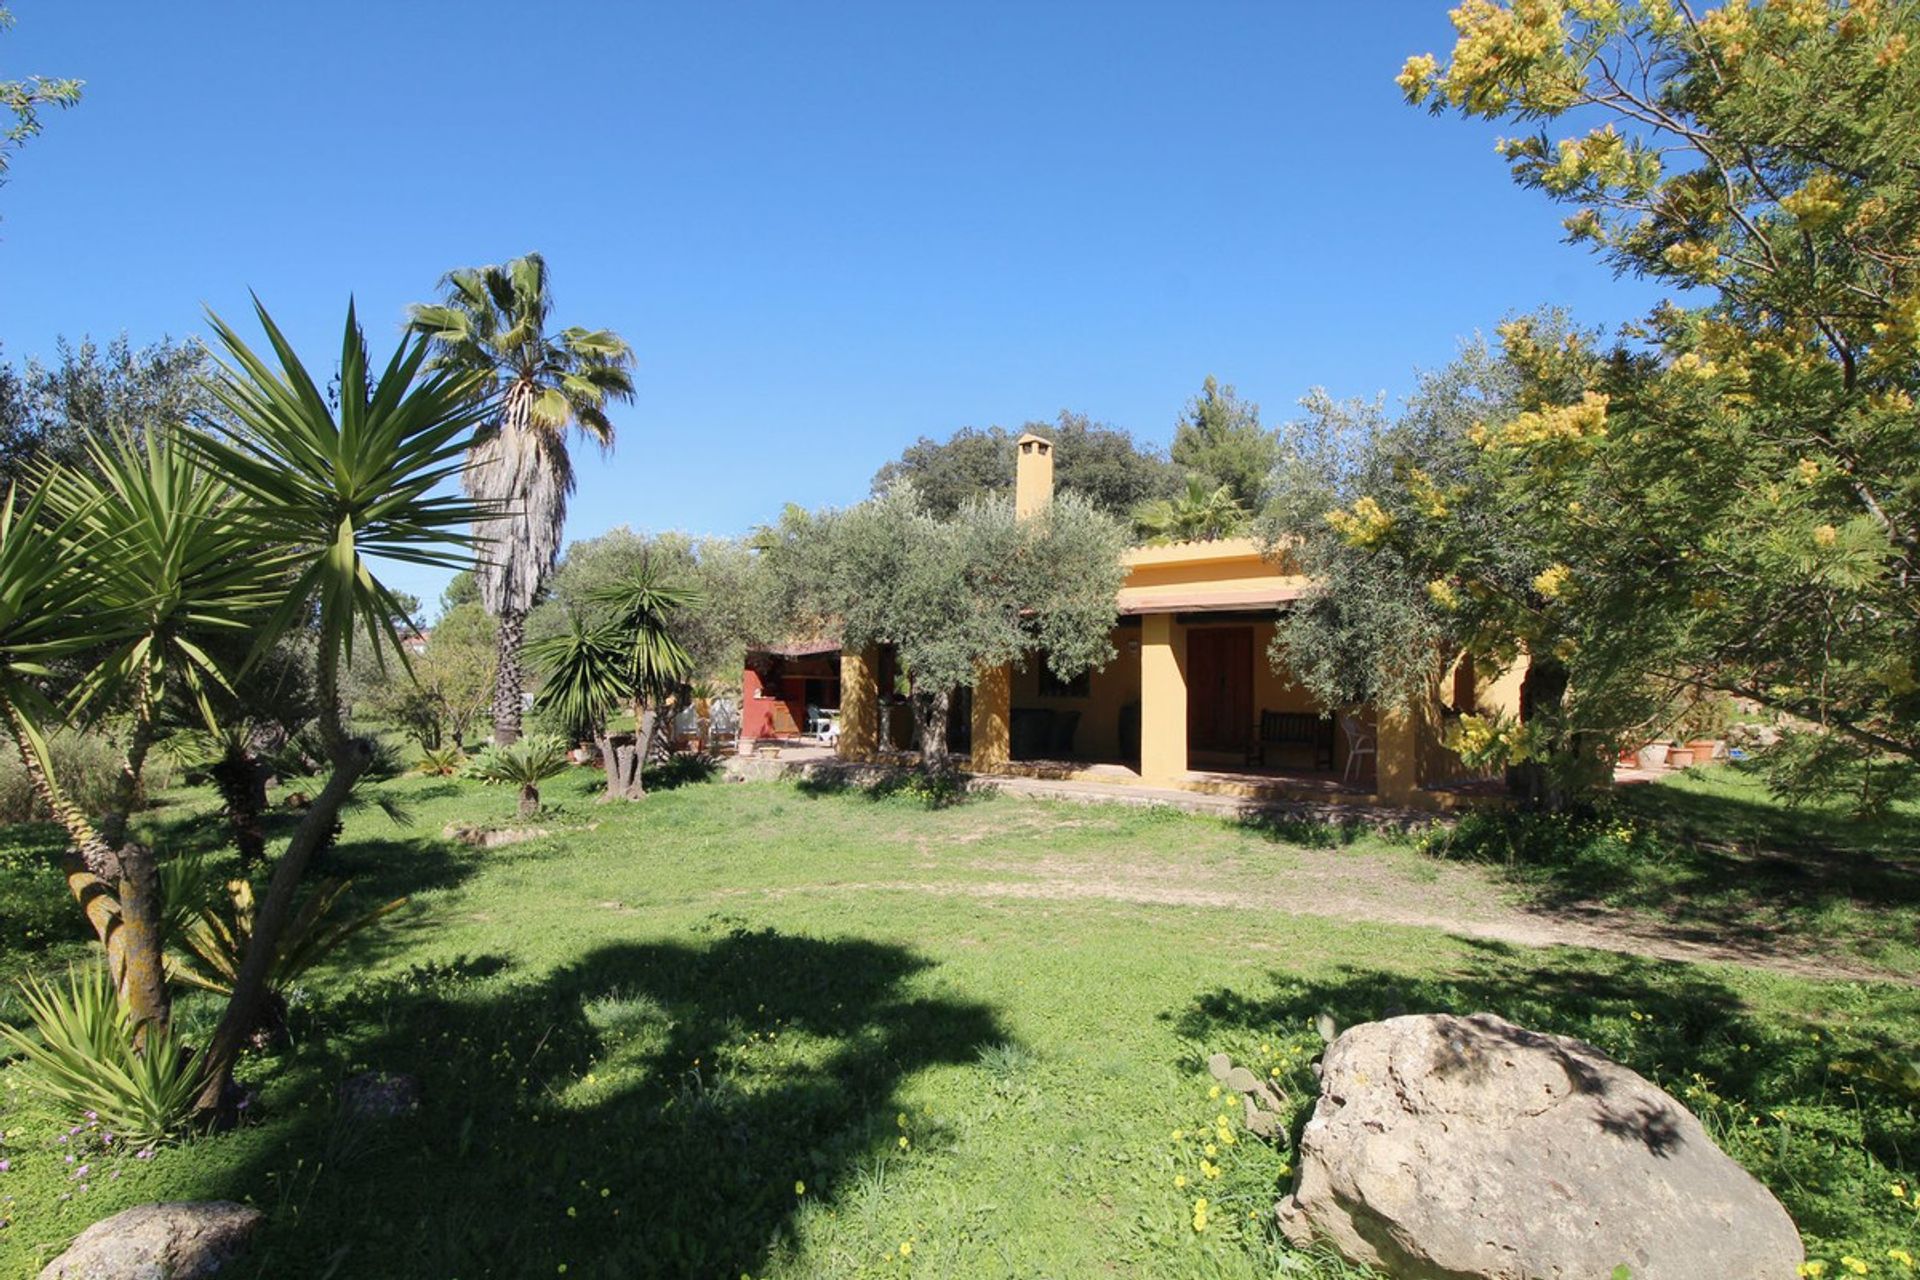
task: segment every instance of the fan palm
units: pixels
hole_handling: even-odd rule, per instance
[[[443,300],[410,308],[412,327],[432,341],[436,366],[476,375],[492,387],[497,412],[492,429],[477,440],[465,481],[472,496],[505,505],[506,517],[486,533],[487,547],[476,569],[483,605],[499,622],[497,668],[493,709],[495,741],[511,742],[520,732],[524,675],[521,662],[525,620],[560,551],[567,501],[576,484],[566,441],[572,427],[608,450],[615,434],[606,410],[609,403],[632,401],[634,355],[628,344],[612,331],[569,327],[551,334],[546,331],[553,303],[546,264],[539,254],[530,254],[504,264],[455,270],[442,279]]]
[[[1230,485],[1210,486],[1201,476],[1189,475],[1184,492],[1172,498],[1157,499],[1143,504],[1134,512],[1135,531],[1145,541],[1156,544],[1196,541],[1211,541],[1233,536],[1246,528],[1250,521],[1249,513],[1236,497]]]
[[[242,495],[261,542],[293,549],[283,600],[256,629],[256,660],[290,632],[310,629],[315,639],[316,729],[331,771],[274,866],[231,997],[205,1056],[208,1085],[200,1106],[217,1108],[261,1000],[307,864],[331,834],[341,807],[373,758],[373,743],[350,735],[341,716],[340,675],[359,636],[372,642],[377,660],[407,660],[394,624],[406,611],[373,571],[370,557],[458,569],[471,542],[464,529],[492,514],[490,506],[440,492],[461,469],[475,430],[494,410],[480,377],[462,368],[425,369],[430,347],[424,339],[404,340],[381,371],[370,365],[365,339],[350,304],[345,322],[338,373],[337,412],[264,308],[255,302],[256,315],[272,349],[269,361],[215,316],[211,322],[226,354],[212,389],[226,416],[219,436],[200,439],[197,446]]]

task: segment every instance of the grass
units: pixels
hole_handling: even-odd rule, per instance
[[[144,1199],[239,1198],[266,1209],[269,1221],[242,1275],[285,1277],[1008,1276],[1335,1277],[1353,1269],[1285,1250],[1266,1224],[1290,1154],[1243,1134],[1206,1157],[1219,1110],[1203,1060],[1218,1049],[1280,1073],[1299,1117],[1311,1099],[1318,1012],[1348,1024],[1394,1009],[1495,1010],[1526,1025],[1583,1036],[1679,1093],[1794,1212],[1818,1257],[1871,1256],[1918,1245],[1915,1211],[1886,1187],[1920,1182],[1913,1106],[1828,1071],[1834,1059],[1920,1038],[1920,991],[1899,982],[1820,983],[1775,973],[1470,941],[1444,932],[1243,907],[1037,891],[1124,861],[1137,879],[1268,884],[1316,872],[1330,857],[1414,893],[1436,866],[1412,847],[1352,832],[1241,826],[1185,814],[994,799],[955,804],[667,777],[644,805],[595,806],[596,775],[581,770],[545,787],[544,838],[482,851],[440,838],[445,824],[511,825],[512,793],[449,780],[404,778],[382,785],[414,818],[402,828],[374,809],[355,814],[323,874],[354,876],[359,901],[412,894],[411,908],[357,939],[294,1000],[292,1046],[245,1064],[259,1097],[246,1127],[136,1157],[36,1103],[5,1070],[0,1274],[30,1274],[87,1224]],[[58,967],[86,951],[50,863],[51,833],[22,827],[0,841],[7,969]],[[398,1121],[355,1121],[334,1104],[340,1081],[366,1069],[418,1077],[425,1105]],[[165,847],[207,840],[207,798],[183,791],[150,816]],[[1694,815],[1692,783],[1643,802]],[[203,1029],[218,1010],[190,996],[180,1020]],[[1855,906],[1863,935],[1881,927],[1864,899]],[[1205,1231],[1192,1228],[1197,1197],[1210,1201]]]
[[[1623,910],[1681,931],[1791,950],[1852,958],[1891,971],[1911,973],[1920,965],[1920,805],[1905,803],[1878,820],[1856,820],[1844,805],[1787,807],[1771,799],[1758,776],[1739,767],[1690,769],[1658,784],[1623,788],[1614,804],[1593,818],[1470,818],[1450,832],[1437,832],[1425,843],[1434,854],[1471,858],[1499,866],[1531,906],[1546,912],[1600,906]]]

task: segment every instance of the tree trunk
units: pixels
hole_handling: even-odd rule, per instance
[[[537,786],[530,784],[523,784],[519,791],[518,813],[521,818],[529,818],[535,816],[538,812],[540,804],[540,796]]]
[[[276,864],[264,897],[257,904],[252,928],[226,1008],[202,1059],[203,1085],[195,1109],[201,1116],[221,1116],[238,1054],[255,1025],[267,988],[267,979],[307,866],[317,851],[332,839],[339,811],[372,759],[372,743],[347,735],[342,720],[339,695],[339,656],[323,650],[319,668],[318,727],[333,772],[305,813]]]
[[[604,792],[600,799],[604,802],[619,798],[622,784],[617,755],[613,736],[602,728],[595,731],[594,740],[601,757],[601,761],[606,780]]]
[[[21,759],[31,788],[68,835],[61,857],[62,870],[71,891],[106,952],[110,975],[118,990],[123,987],[128,969],[127,954],[128,937],[122,907],[114,886],[123,880],[119,855],[105,843],[77,807],[68,800],[45,768],[39,753],[30,745],[34,739],[23,716],[11,702],[0,698],[0,710]]]
[[[521,737],[524,683],[521,659],[526,613],[520,610],[507,610],[498,616],[497,666],[493,704],[493,738],[497,744],[511,744]]]
[[[1560,813],[1575,807],[1584,798],[1581,784],[1584,774],[1578,754],[1590,747],[1577,735],[1569,735],[1562,722],[1570,678],[1564,666],[1556,660],[1535,658],[1530,664],[1520,689],[1519,708],[1521,724],[1543,726],[1552,732],[1545,759],[1538,757],[1508,767],[1507,788],[1528,808]]]
[[[148,1025],[170,1026],[170,994],[165,974],[161,925],[163,906],[156,856],[150,846],[126,838],[131,815],[142,805],[144,762],[153,739],[152,701],[144,699],[136,709],[116,783],[114,806],[102,822],[101,839],[115,850],[120,872],[119,895],[124,950],[122,968],[115,981],[119,1000],[136,1026],[136,1044],[144,1044]],[[144,690],[147,677],[143,670],[140,679]]]
[[[950,689],[924,693],[916,691],[913,702],[923,770],[932,773],[944,773],[950,771],[947,734],[951,695]]]
[[[130,842],[120,848],[123,875],[120,881],[121,922],[120,931],[124,936],[124,964],[118,983],[119,998],[136,1027],[136,1047],[144,1046],[148,1026],[170,1027],[171,1010],[170,995],[164,968],[162,928],[163,905],[157,862],[151,849],[142,843]]]

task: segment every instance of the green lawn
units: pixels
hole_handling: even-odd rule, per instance
[[[1781,973],[1464,939],[1433,929],[1285,910],[1337,881],[1344,914],[1386,916],[1400,899],[1495,911],[1510,889],[1493,870],[1425,857],[1414,843],[1147,811],[990,799],[932,811],[911,799],[693,781],[634,806],[596,807],[586,771],[548,787],[547,837],[483,852],[440,838],[447,822],[509,821],[513,795],[463,782],[409,778],[383,784],[415,817],[402,829],[375,810],[355,815],[325,874],[354,875],[360,899],[410,893],[413,905],[339,958],[295,1001],[293,1046],[245,1067],[260,1097],[245,1128],[136,1156],[73,1133],[7,1078],[0,1275],[28,1274],[88,1223],[142,1199],[232,1197],[261,1205],[270,1223],[245,1274],[281,1277],[682,1276],[1337,1276],[1337,1266],[1287,1254],[1265,1225],[1288,1155],[1241,1134],[1201,1166],[1217,1122],[1203,1057],[1221,1049],[1275,1071],[1305,1106],[1319,1010],[1347,1024],[1392,1010],[1491,1009],[1531,1026],[1581,1035],[1680,1093],[1793,1210],[1820,1258],[1855,1252],[1889,1275],[1888,1248],[1920,1249],[1915,1211],[1887,1187],[1920,1182],[1920,1124],[1911,1105],[1828,1066],[1873,1047],[1920,1040],[1920,992],[1903,982],[1817,982]],[[83,954],[41,831],[14,829],[0,862],[9,969],[56,967]],[[380,1124],[342,1119],[332,1102],[339,1080],[370,1067],[418,1076],[426,1102],[417,1116]],[[206,839],[205,796],[179,792],[151,820],[164,841]],[[1898,901],[1883,914],[1854,901],[1852,926],[1875,938],[1911,907]],[[1683,816],[1707,813],[1684,784],[1656,798]],[[215,1009],[189,999],[182,1021],[203,1027]],[[1193,1230],[1194,1197],[1210,1200],[1206,1231]]]

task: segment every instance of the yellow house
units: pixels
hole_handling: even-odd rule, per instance
[[[1447,717],[1465,711],[1517,710],[1520,668],[1485,679],[1464,659],[1434,669],[1430,697],[1413,707],[1375,716],[1370,708],[1323,709],[1293,681],[1270,653],[1277,616],[1313,586],[1283,555],[1273,559],[1252,539],[1236,538],[1129,550],[1112,639],[1116,656],[1106,667],[1067,683],[1054,679],[1037,653],[1018,666],[986,670],[955,701],[954,746],[968,751],[974,773],[1032,775],[1271,799],[1300,799],[1437,808],[1488,783],[1470,776],[1441,742]],[[860,760],[888,747],[906,747],[905,716],[895,715],[891,653],[873,649],[841,654],[839,753]],[[1031,433],[1017,441],[1016,510],[1024,516],[1042,509],[1052,498],[1053,442]]]

